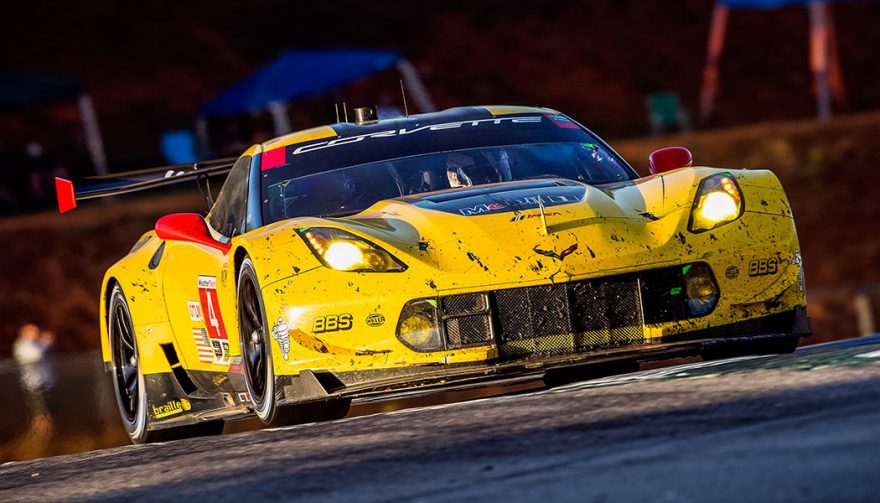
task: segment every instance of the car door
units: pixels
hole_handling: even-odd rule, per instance
[[[229,253],[213,247],[182,241],[167,242],[163,284],[169,318],[176,338],[179,356],[187,369],[228,373],[240,354],[237,326],[236,297],[233,259]],[[225,242],[244,231],[247,210],[249,176],[252,156],[244,155],[234,164],[212,209],[206,219],[210,230],[218,241]]]

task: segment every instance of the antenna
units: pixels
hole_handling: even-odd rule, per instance
[[[347,110],[345,101],[343,101],[342,105],[344,116],[345,122],[347,123],[348,121]]]
[[[336,122],[339,123],[340,121],[339,110],[338,103],[336,102],[334,102],[334,106],[336,118]]]
[[[540,212],[541,226],[542,232],[543,230],[543,235],[548,235],[548,231],[546,218],[545,209],[541,195],[539,194],[537,197],[537,202]]]
[[[406,98],[404,86],[402,79],[399,80],[400,86],[403,103],[404,110],[404,114],[407,118],[408,116],[408,111]]]

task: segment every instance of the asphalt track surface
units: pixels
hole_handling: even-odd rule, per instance
[[[134,446],[0,465],[0,501],[34,500],[217,501],[291,500],[326,501],[579,501],[583,502],[628,501],[880,501],[880,335],[798,351],[793,355],[757,357],[685,365],[577,383],[546,390],[348,418],[339,421],[142,446]]]

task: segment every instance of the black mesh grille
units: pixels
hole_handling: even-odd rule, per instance
[[[497,344],[500,361],[544,355],[564,354],[640,344],[644,342],[644,325],[691,318],[685,293],[685,274],[690,264],[590,280],[441,297],[441,303],[447,348],[452,349],[465,346]]]
[[[482,313],[486,312],[488,308],[486,295],[481,293],[471,294],[453,295],[442,298],[443,311],[444,315],[451,316],[470,314]]]
[[[637,280],[632,275],[598,280],[504,290],[493,292],[494,308],[497,324],[496,335],[500,359],[512,359],[538,355],[562,354],[609,347],[638,344],[643,341],[642,319]]]
[[[488,315],[480,315],[478,316],[468,316],[451,318],[445,321],[446,333],[449,348],[489,344],[494,343]]]

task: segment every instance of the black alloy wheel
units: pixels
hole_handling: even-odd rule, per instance
[[[246,257],[240,267],[238,285],[238,296],[239,330],[246,384],[257,416],[265,423],[271,423],[275,413],[274,386],[274,374],[272,366],[272,352],[268,330],[266,326],[262,299],[257,282],[256,275],[250,258]]]

